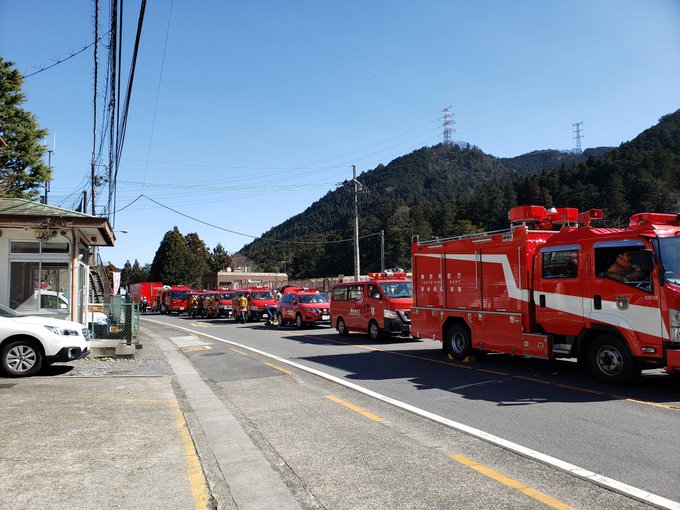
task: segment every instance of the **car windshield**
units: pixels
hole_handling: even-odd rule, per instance
[[[299,295],[299,302],[307,304],[313,304],[328,303],[328,295],[324,293],[318,293],[316,294],[307,294]]]
[[[0,317],[21,317],[24,316],[20,314],[9,308],[4,305],[0,305]]]
[[[402,282],[381,282],[380,285],[383,292],[387,298],[412,298],[412,282],[408,281]]]
[[[271,292],[267,291],[265,292],[253,292],[252,295],[251,299],[256,300],[272,300],[273,298]]]
[[[664,238],[659,238],[659,251],[660,257],[664,270],[664,280],[676,285],[680,285],[680,237],[666,237]]]

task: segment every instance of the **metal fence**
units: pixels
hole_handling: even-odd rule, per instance
[[[139,305],[120,296],[111,296],[111,303],[101,303],[89,306],[88,315],[88,325],[94,339],[114,339],[125,340],[127,344],[135,344],[139,343],[139,326],[140,314]]]

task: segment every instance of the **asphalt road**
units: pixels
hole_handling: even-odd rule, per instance
[[[185,317],[157,315],[144,319],[182,328],[183,334],[193,332],[211,347],[186,353],[203,376],[219,387],[237,381],[258,379],[262,363],[253,365],[234,349],[259,357],[274,356],[272,363],[285,369],[304,366],[369,392],[374,392],[395,402],[376,401],[370,394],[360,397],[367,407],[389,408],[393,404],[426,415],[427,421],[411,416],[413,431],[403,424],[403,413],[395,423],[398,430],[406,429],[423,444],[442,448],[443,429],[465,429],[468,435],[484,437],[488,443],[502,444],[505,453],[501,455],[494,449],[485,452],[490,458],[474,458],[481,464],[488,462],[511,474],[541,478],[540,484],[575,508],[603,508],[602,493],[609,493],[593,485],[587,489],[559,470],[506,452],[515,450],[527,457],[549,455],[548,464],[570,463],[564,469],[583,468],[605,485],[620,482],[638,495],[651,494],[668,500],[671,506],[680,500],[680,466],[677,461],[680,457],[680,383],[659,371],[646,373],[635,386],[623,389],[603,386],[578,371],[576,364],[568,361],[552,362],[487,355],[476,362],[464,364],[444,359],[438,342],[397,339],[373,343],[364,335],[341,336],[326,326],[300,330],[293,328],[272,329],[258,323],[239,325],[227,320],[190,320]]]

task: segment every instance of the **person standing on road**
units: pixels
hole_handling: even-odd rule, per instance
[[[239,315],[239,319],[241,324],[245,324],[246,320],[246,315],[247,311],[248,301],[244,294],[241,293],[238,298],[237,303],[237,311]]]

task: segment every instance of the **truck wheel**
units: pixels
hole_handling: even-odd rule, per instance
[[[300,314],[296,314],[295,321],[295,325],[297,329],[301,329],[304,327],[304,323]]]
[[[338,332],[341,336],[348,336],[349,332],[349,331],[346,327],[344,320],[342,318],[338,318],[336,324],[336,328]]]
[[[616,385],[624,385],[628,383],[639,374],[640,370],[630,352],[627,346],[622,340],[612,335],[605,334],[596,338],[590,346],[588,353],[588,366],[591,373],[595,378],[603,382]]]
[[[462,360],[469,356],[472,350],[471,337],[469,332],[465,326],[457,324],[449,328],[446,335],[446,347],[450,355],[457,360]]]
[[[24,340],[19,340],[8,343],[2,350],[0,362],[3,370],[11,377],[17,377],[30,376],[35,374],[42,368],[42,355],[36,344],[33,340],[28,339]]]
[[[375,320],[371,320],[369,323],[368,328],[368,333],[371,340],[376,341],[380,339],[382,335],[381,334],[380,328],[378,324]]]

